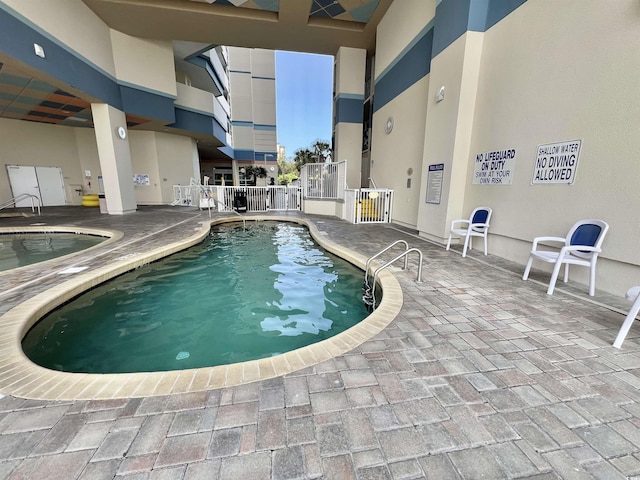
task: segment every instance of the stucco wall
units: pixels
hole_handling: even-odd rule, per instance
[[[0,119],[0,143],[2,150],[0,172],[0,203],[9,200],[12,196],[7,172],[6,165],[35,166],[61,167],[68,203],[72,203],[67,186],[74,184],[83,184],[82,171],[80,167],[79,155],[73,128],[4,119]]]
[[[56,38],[61,42],[112,76],[115,76],[115,68],[112,52],[110,32],[110,28],[82,2],[75,0],[16,0],[3,0],[3,2],[41,29]]]
[[[151,91],[173,96],[177,96],[175,71],[172,42],[168,41],[156,41],[132,37],[116,31],[111,30],[111,42],[113,46],[113,54],[117,79],[121,82],[142,87]]]
[[[640,138],[634,134],[640,114],[640,84],[635,80],[640,72],[640,57],[628,46],[640,44],[640,32],[637,28],[637,1],[606,2],[588,0],[559,2],[527,1],[485,32],[466,31],[432,59],[428,88],[420,207],[417,222],[421,235],[441,242],[447,237],[451,218],[467,218],[475,206],[486,205],[494,208],[489,241],[489,252],[525,265],[533,237],[544,235],[563,236],[576,221],[583,218],[601,218],[611,225],[598,268],[598,288],[621,296],[630,286],[637,284],[640,273],[640,252],[636,249],[638,228],[636,219],[640,198],[636,193],[640,175],[636,157],[640,147]],[[572,141],[582,142],[574,184],[531,184],[539,145]],[[509,185],[474,184],[474,165],[477,154],[512,149],[517,153]],[[428,164],[445,163],[441,205],[424,204]],[[587,269],[574,267],[571,278],[587,283]],[[444,102],[435,102],[435,94],[442,85],[446,88]],[[550,270],[545,264],[535,263],[534,268]],[[381,147],[379,136],[374,138],[374,149]]]
[[[638,281],[640,268],[624,268],[618,262],[640,266],[640,252],[637,248],[640,171],[637,160],[640,144],[637,127],[640,116],[640,57],[630,45],[640,45],[637,2],[630,0],[611,2],[588,0],[579,2],[528,2],[485,33],[470,162],[476,153],[510,147],[518,152],[512,186],[471,185],[473,166],[469,168],[464,210],[470,211],[477,204],[488,204],[495,209],[491,232],[503,238],[492,240],[491,252],[525,263],[531,240],[536,235],[564,235],[575,221],[582,218],[600,218],[608,222],[611,228],[605,244],[598,276],[600,288],[621,294]],[[575,139],[583,141],[574,185],[530,185],[538,145]]]
[[[420,78],[416,78],[415,82],[390,101],[376,110],[373,116],[371,144],[371,176],[378,187],[394,189],[394,205],[392,215],[393,221],[410,227],[416,227],[418,220],[418,209],[421,201],[420,188],[424,144],[425,126],[430,78],[428,74]],[[392,69],[401,62],[415,43],[424,36],[435,14],[436,1],[414,0],[404,0],[392,4],[378,28],[374,76],[377,82],[386,75],[405,75],[405,71],[396,72]],[[425,51],[421,60],[428,67],[430,52]],[[389,119],[393,121],[393,130],[388,134],[385,129]],[[373,95],[380,96],[377,88]]]

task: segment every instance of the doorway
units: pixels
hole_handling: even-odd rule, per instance
[[[36,195],[41,201],[42,206],[62,206],[66,205],[66,199],[61,167],[7,165],[7,170],[13,199],[23,194]],[[15,207],[31,207],[31,200],[27,198],[17,202]]]

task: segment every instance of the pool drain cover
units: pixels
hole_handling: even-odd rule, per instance
[[[188,352],[186,352],[182,351],[184,352],[179,352],[176,357],[176,360],[180,360],[188,358],[190,355],[190,353]]]

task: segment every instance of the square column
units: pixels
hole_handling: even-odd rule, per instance
[[[361,182],[362,147],[366,60],[366,50],[347,47],[341,47],[336,56],[335,67],[334,116],[333,161],[347,161],[347,184],[349,188],[360,188]]]
[[[137,207],[133,182],[133,174],[125,114],[107,104],[91,104],[95,132],[103,182],[106,205],[108,213],[114,215],[125,214],[135,212]]]

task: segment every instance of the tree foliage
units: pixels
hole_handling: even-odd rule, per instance
[[[267,176],[267,171],[264,167],[252,165],[250,166],[245,167],[245,177],[264,178]]]
[[[329,142],[325,141],[317,140],[307,148],[302,148],[295,151],[295,156],[292,162],[283,161],[279,163],[280,172],[279,179],[279,184],[287,184],[299,177],[302,166],[308,163],[323,163],[331,161],[332,154]]]

